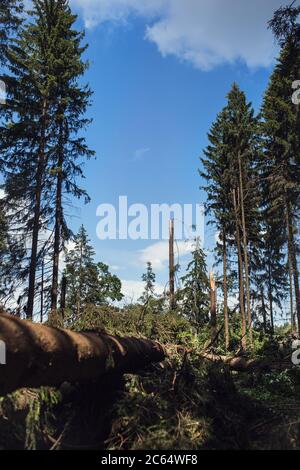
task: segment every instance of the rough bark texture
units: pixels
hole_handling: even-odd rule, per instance
[[[217,310],[216,293],[216,289],[214,275],[212,272],[210,275],[210,304],[211,324],[211,341],[216,343],[217,341]]]
[[[31,252],[29,272],[28,299],[26,313],[27,319],[32,319],[33,317],[35,293],[35,286],[37,263],[39,234],[40,228],[41,208],[41,204],[43,185],[43,181],[45,169],[45,158],[46,136],[45,138],[47,122],[47,101],[43,100],[43,105],[42,124],[40,142],[40,146],[38,158],[38,162],[36,176],[36,184],[35,195],[34,214],[31,247]]]
[[[245,351],[247,346],[247,342],[246,333],[247,333],[246,326],[246,319],[244,297],[244,286],[243,265],[243,261],[241,243],[240,234],[240,230],[238,218],[237,204],[236,195],[236,190],[233,190],[233,200],[235,216],[236,231],[235,238],[236,236],[236,241],[238,256],[238,265],[239,287],[239,299],[240,309],[242,324],[242,347]]]
[[[253,350],[252,318],[251,306],[250,295],[250,285],[249,266],[248,243],[248,237],[247,233],[245,215],[244,197],[243,176],[242,171],[241,154],[238,155],[239,169],[240,198],[241,217],[242,225],[243,248],[244,254],[245,275],[246,289],[246,301],[247,307],[248,325],[248,329],[251,349],[252,348]]]
[[[51,310],[57,310],[58,289],[59,269],[59,262],[61,246],[62,231],[63,217],[62,198],[63,184],[63,141],[63,124],[61,121],[59,132],[59,153],[57,165],[56,189],[55,216],[54,244],[53,255],[53,272],[52,276],[51,299]]]
[[[294,288],[296,304],[296,311],[298,327],[298,334],[300,334],[300,294],[299,277],[299,273],[297,261],[296,250],[296,246],[294,232],[291,210],[288,201],[286,205],[287,233],[288,231],[288,253],[289,253],[288,257],[291,264],[294,282]]]
[[[6,345],[6,365],[0,365],[0,395],[4,395],[17,389],[25,387],[31,388],[43,386],[58,386],[65,382],[86,382],[94,380],[111,372],[125,373],[134,372],[154,362],[161,362],[165,356],[165,350],[159,343],[143,339],[113,337],[105,333],[91,332],[77,333],[69,330],[57,329],[23,320],[6,314],[0,314],[0,340]]]

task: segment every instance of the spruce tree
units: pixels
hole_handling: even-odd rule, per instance
[[[8,85],[8,96],[7,105],[11,112],[10,118],[1,129],[2,154],[5,160],[5,188],[7,204],[7,210],[12,214],[11,223],[18,227],[30,244],[31,248],[28,263],[28,291],[27,314],[28,318],[32,318],[36,291],[36,274],[43,249],[39,239],[40,232],[47,230],[51,213],[50,202],[52,197],[49,176],[48,166],[51,153],[50,134],[52,106],[55,98],[54,91],[55,78],[51,73],[52,53],[56,46],[51,40],[52,27],[51,22],[51,16],[45,20],[41,15],[40,2],[33,0],[32,22],[22,26],[17,37],[7,52],[9,75],[4,75],[4,80]]]
[[[239,295],[239,301],[242,324],[242,337],[243,347],[246,348],[246,319],[245,298],[247,309],[247,320],[250,340],[252,344],[252,326],[253,316],[251,306],[251,269],[254,270],[255,261],[258,255],[258,247],[260,235],[259,193],[257,191],[258,177],[257,162],[258,158],[257,129],[257,121],[251,103],[247,103],[245,94],[234,84],[228,96],[228,103],[218,116],[209,135],[210,144],[204,152],[205,156],[202,160],[204,171],[200,172],[208,184],[204,187],[207,192],[207,211],[213,215],[213,220],[216,225],[221,243],[218,244],[218,254],[222,254],[225,330],[226,346],[229,341],[227,304],[227,254],[230,246],[234,248],[237,255]]]
[[[23,2],[20,0],[1,0],[0,7],[0,65],[5,65],[7,58],[7,49],[12,39],[12,37],[17,31],[21,23],[21,14],[23,10]]]
[[[80,45],[84,35],[73,29],[73,25],[76,20],[76,16],[72,14],[66,0],[57,1],[51,0],[42,5],[43,16],[51,15],[55,28],[53,39],[55,46],[52,59],[53,74],[56,78],[55,90],[54,117],[52,132],[53,136],[53,155],[51,159],[53,184],[56,188],[55,201],[54,241],[53,254],[53,270],[51,294],[51,308],[56,309],[57,305],[59,266],[59,257],[65,241],[69,238],[70,232],[68,228],[63,209],[64,203],[63,195],[71,195],[77,198],[85,197],[86,203],[89,199],[87,193],[77,185],[76,179],[83,176],[81,165],[83,160],[90,157],[94,154],[86,145],[85,138],[79,135],[80,131],[88,125],[90,121],[84,117],[91,95],[90,89],[81,85],[79,80],[86,70],[88,65],[81,59],[86,47]]]
[[[206,191],[207,196],[206,209],[206,214],[213,216],[209,223],[214,225],[221,241],[217,244],[216,251],[218,261],[223,264],[223,297],[225,332],[225,337],[226,349],[229,345],[229,329],[228,306],[228,285],[229,263],[230,247],[232,244],[234,229],[234,222],[232,214],[232,200],[230,196],[231,190],[230,175],[229,166],[230,166],[228,153],[226,150],[226,129],[225,125],[226,121],[225,110],[219,113],[215,122],[214,122],[208,135],[209,143],[208,147],[204,151],[204,156],[201,160],[203,165],[203,170],[199,171],[201,177],[206,181],[206,185],[202,188]]]
[[[265,160],[264,176],[267,183],[268,192],[267,203],[270,216],[284,229],[284,241],[287,248],[287,255],[290,277],[293,282],[289,289],[294,288],[298,328],[300,332],[300,305],[299,272],[297,258],[299,248],[297,240],[297,226],[299,214],[300,189],[299,185],[300,177],[300,118],[299,105],[294,104],[292,100],[292,84],[300,75],[300,38],[298,34],[290,34],[289,31],[295,31],[296,24],[289,30],[288,26],[280,28],[276,22],[275,33],[282,38],[282,50],[265,95],[262,110],[262,133],[264,138],[263,145]],[[291,301],[293,296],[291,292]]]
[[[227,145],[230,161],[230,176],[236,225],[235,230],[238,255],[240,283],[240,291],[245,277],[245,292],[249,338],[251,346],[253,346],[252,331],[253,316],[251,304],[251,273],[255,268],[255,258],[257,258],[261,231],[260,222],[260,195],[257,189],[259,175],[257,162],[259,157],[257,137],[258,127],[258,122],[251,104],[247,102],[245,94],[234,84],[228,96],[228,104],[226,109],[227,121]],[[240,292],[240,303],[242,303],[242,292]]]
[[[100,263],[95,263],[94,259],[95,253],[91,245],[85,228],[81,226],[78,233],[74,238],[74,248],[68,251],[66,257],[66,266],[64,275],[66,279],[67,291],[66,303],[67,307],[72,313],[73,320],[80,316],[88,305],[100,306],[109,302],[107,301],[118,301],[122,300],[123,296],[121,292],[121,283],[117,276],[111,274],[107,265]]]
[[[4,80],[8,85],[8,106],[11,112],[10,118],[1,129],[1,151],[5,164],[5,189],[7,196],[7,209],[12,215],[12,221],[23,233],[23,237],[30,241],[31,246],[30,257],[28,261],[28,294],[27,317],[32,318],[37,288],[37,270],[41,268],[42,260],[47,252],[52,254],[53,263],[52,274],[51,304],[54,309],[57,305],[57,299],[59,256],[65,240],[70,236],[63,210],[63,194],[88,198],[85,192],[79,188],[76,181],[78,176],[82,176],[81,162],[92,154],[79,133],[88,122],[83,116],[88,104],[90,93],[89,88],[78,86],[78,80],[84,72],[86,65],[80,58],[85,48],[80,46],[83,35],[72,28],[76,17],[71,14],[66,0],[33,0],[32,22],[24,24],[17,38],[7,52],[10,75],[4,75]],[[50,233],[54,232],[53,248],[44,233]]]
[[[192,253],[192,259],[188,265],[186,274],[181,278],[182,284],[181,294],[182,312],[198,330],[208,321],[209,303],[209,281],[207,271],[206,258],[205,254],[199,245],[199,241],[197,239],[195,248]]]

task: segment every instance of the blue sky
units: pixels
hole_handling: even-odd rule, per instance
[[[152,203],[200,203],[205,201],[205,194],[198,189],[201,182],[197,172],[199,157],[207,144],[207,133],[214,119],[225,103],[227,94],[234,80],[247,94],[248,98],[258,111],[273,65],[276,52],[271,34],[267,31],[266,23],[280,3],[276,0],[246,2],[242,0],[228,0],[225,11],[223,0],[198,1],[190,0],[149,0],[71,0],[74,10],[79,14],[78,25],[86,28],[86,41],[90,44],[86,55],[91,64],[85,79],[94,91],[93,104],[88,113],[94,120],[87,131],[88,144],[96,151],[97,157],[86,164],[84,185],[91,196],[91,203],[86,206],[76,203],[71,223],[75,232],[82,222],[87,229],[99,259],[109,264],[123,282],[125,294],[140,293],[141,285],[140,281],[147,258],[161,257],[162,263],[156,271],[158,283],[163,287],[167,281],[167,244],[154,241],[109,240],[101,241],[96,237],[97,216],[96,207],[103,202],[117,205],[119,195],[127,195],[129,203],[142,203],[148,206]],[[212,228],[206,228],[205,247],[212,249],[215,236]],[[180,259],[183,269],[189,257],[181,251]],[[209,265],[213,261],[209,255]]]

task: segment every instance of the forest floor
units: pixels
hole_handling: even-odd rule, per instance
[[[158,339],[166,345],[168,356],[163,363],[150,366],[136,375],[110,376],[99,382],[82,385],[63,384],[59,390],[46,388],[35,390],[23,389],[0,399],[0,449],[118,449],[122,450],[135,449],[191,450],[202,449],[300,449],[300,368],[294,367],[286,370],[267,372],[233,372],[224,364],[203,359],[199,353],[203,346],[203,339],[189,330],[186,321],[178,317],[149,315],[143,318],[143,331],[140,331],[140,315],[134,310],[121,317],[114,314],[99,316],[86,316],[84,321],[72,326],[75,330],[100,326],[114,334],[124,334],[145,336],[152,339]]]

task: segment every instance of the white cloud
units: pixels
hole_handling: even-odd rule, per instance
[[[139,265],[145,266],[147,262],[151,262],[154,270],[162,270],[166,269],[168,265],[169,255],[169,245],[168,241],[161,241],[151,245],[144,249],[139,252],[138,261]],[[179,241],[175,243],[174,252],[175,250],[175,263],[179,257],[179,260],[189,255],[193,249],[194,245],[194,241]]]
[[[150,148],[138,148],[134,153],[133,161],[138,161],[142,159],[149,151],[150,153]]]
[[[81,8],[83,12],[85,23],[87,27],[92,27],[100,23],[107,21],[124,24],[127,22],[129,16],[133,14],[147,18],[151,18],[161,14],[170,0],[91,0],[70,0],[73,5]]]
[[[113,265],[109,266],[109,264],[110,263],[104,263],[108,265],[111,271],[117,272],[120,271],[124,270],[125,268],[118,265]]]
[[[4,190],[0,188],[0,200],[4,198],[5,196],[5,191]]]
[[[133,15],[144,18],[147,23],[145,37],[157,45],[158,49],[163,56],[172,55],[181,60],[186,61],[203,70],[207,70],[224,63],[233,63],[240,60],[246,63],[249,67],[270,66],[276,51],[272,34],[267,28],[267,23],[276,9],[282,5],[282,0],[270,0],[266,1],[256,0],[197,0],[71,0],[74,6],[79,7],[83,15],[87,28],[106,22],[125,25]]]

